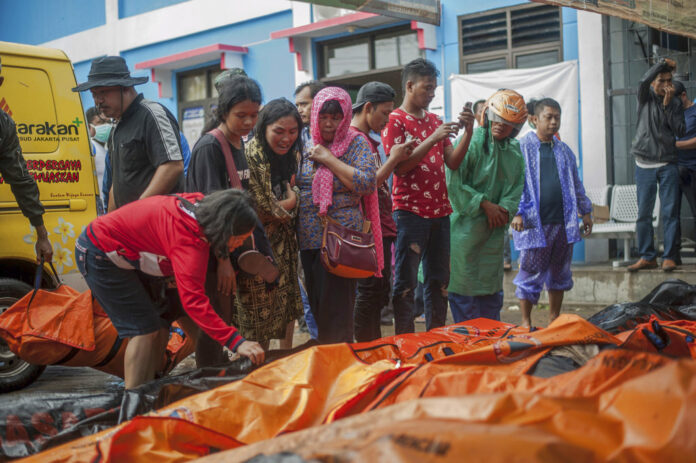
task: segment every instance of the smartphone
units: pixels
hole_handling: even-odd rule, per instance
[[[473,103],[469,101],[467,101],[464,106],[464,111],[472,111]],[[459,129],[461,129],[463,128],[463,124],[461,122],[457,125],[459,125]]]

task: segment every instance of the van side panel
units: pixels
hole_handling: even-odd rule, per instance
[[[61,52],[57,60],[55,51],[0,42],[4,83],[0,88],[0,106],[15,120],[19,140],[28,169],[38,183],[41,200],[45,208],[44,222],[54,249],[54,265],[59,275],[77,274],[74,257],[74,241],[87,224],[96,217],[97,199],[96,176],[84,114],[79,95],[71,90],[76,84],[71,64]],[[34,248],[36,233],[19,209],[9,187],[0,180],[0,219],[3,225],[0,229],[0,267],[11,258],[34,262],[36,258]]]

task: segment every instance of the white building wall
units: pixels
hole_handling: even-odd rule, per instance
[[[602,16],[593,12],[577,11],[578,29],[579,78],[580,94],[581,125],[582,129],[581,138],[583,157],[583,181],[585,188],[595,188],[607,185],[607,155],[606,144],[605,101],[606,90],[604,79],[606,58],[603,53],[602,30]],[[591,262],[607,261],[608,257],[608,239],[585,240],[585,262]]]

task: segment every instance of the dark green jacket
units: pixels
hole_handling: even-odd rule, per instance
[[[34,227],[43,225],[43,219],[44,209],[39,199],[39,192],[38,187],[34,179],[28,171],[22,154],[17,135],[15,124],[11,117],[0,109],[0,175],[2,175],[3,183],[8,183],[22,212]]]

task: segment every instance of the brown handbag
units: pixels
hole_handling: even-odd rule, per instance
[[[367,278],[375,275],[378,270],[378,262],[373,233],[369,232],[370,222],[366,221],[362,231],[352,230],[340,224],[329,217],[323,217],[324,225],[320,258],[323,265],[329,273],[345,278]]]

